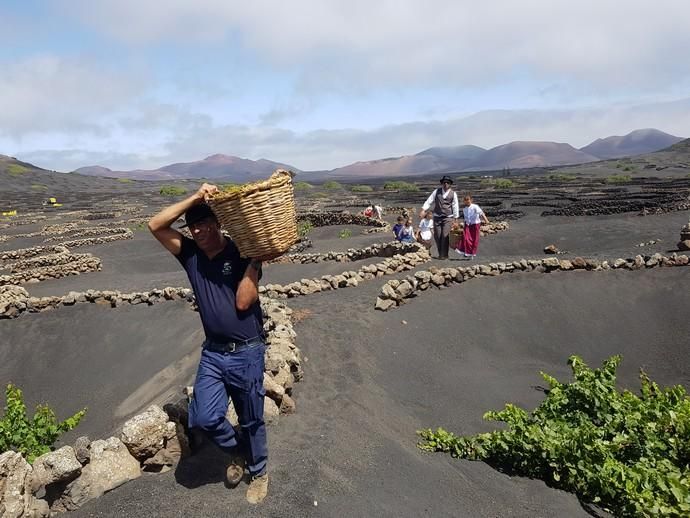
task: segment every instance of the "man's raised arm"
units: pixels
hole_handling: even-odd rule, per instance
[[[219,190],[215,185],[204,183],[195,194],[183,200],[165,208],[151,218],[148,223],[148,228],[157,240],[169,251],[174,255],[178,255],[181,251],[182,241],[182,234],[170,226],[183,214],[188,211],[191,207],[204,201],[212,194]]]

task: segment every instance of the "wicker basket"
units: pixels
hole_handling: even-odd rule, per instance
[[[231,192],[221,192],[215,195],[209,200],[209,204],[216,215],[223,229],[228,232],[239,250],[242,257],[258,257],[283,253],[289,249],[298,239],[294,193],[292,181],[294,173],[284,170],[276,170],[269,179],[244,185],[239,190]]]
[[[452,250],[457,249],[462,242],[463,236],[463,231],[461,227],[452,229],[449,233],[449,249]]]

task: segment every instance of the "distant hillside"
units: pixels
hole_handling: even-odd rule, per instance
[[[340,177],[361,176],[379,176],[383,177],[413,175],[431,172],[459,171],[464,168],[473,160],[486,151],[482,147],[468,145],[448,147],[432,147],[413,155],[358,162],[328,171],[328,176]]]
[[[39,198],[53,196],[58,193],[81,191],[116,190],[136,188],[136,183],[131,181],[124,183],[117,180],[102,178],[91,178],[76,174],[72,175],[46,170],[29,163],[20,161],[12,157],[0,155],[0,193],[7,192],[11,193],[34,194]],[[0,209],[12,205],[12,200],[17,199],[12,195],[1,203]]]
[[[73,172],[91,176],[104,176],[116,178],[124,178],[144,180],[171,180],[195,178],[220,179],[237,182],[245,182],[267,177],[276,169],[287,169],[298,172],[299,170],[289,165],[262,159],[256,161],[220,154],[214,154],[202,160],[191,162],[170,164],[154,170],[140,170],[116,171],[100,166],[92,166],[79,168]]]
[[[522,168],[564,165],[585,163],[599,160],[598,158],[578,150],[568,144],[551,142],[514,142],[495,147],[485,152],[467,166],[465,170],[471,171],[486,170],[497,170],[505,168],[517,169]]]
[[[624,136],[612,136],[597,140],[579,150],[589,154],[601,158],[618,158],[639,155],[657,151],[668,147],[684,139],[671,135],[655,129],[643,129],[636,130]]]
[[[685,157],[686,159],[690,159],[690,138],[686,138],[688,139],[683,139],[676,143],[665,149],[660,150],[659,153],[676,153],[680,155]]]
[[[13,157],[0,154],[0,174],[12,177],[20,177],[25,174],[30,172],[37,173],[47,173],[48,171],[26,162],[23,162]]]

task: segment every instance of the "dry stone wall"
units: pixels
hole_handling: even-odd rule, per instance
[[[391,257],[395,255],[402,255],[409,253],[417,252],[421,249],[419,245],[415,243],[411,244],[394,241],[393,242],[376,244],[362,249],[357,249],[351,248],[344,252],[339,252],[331,251],[323,253],[289,254],[282,256],[271,262],[274,263],[294,263],[303,264],[327,262],[351,262],[376,257]]]
[[[59,245],[52,246],[39,246],[0,253],[0,270],[10,270],[10,274],[0,275],[0,285],[17,285],[27,283],[39,282],[48,279],[55,279],[78,274],[100,270],[102,265],[100,259],[90,254],[72,254],[67,247]]]
[[[657,253],[650,256],[637,255],[633,258],[600,261],[596,259],[588,259],[577,257],[571,260],[552,257],[544,259],[523,259],[511,262],[500,262],[462,267],[439,268],[433,267],[427,270],[418,271],[402,280],[392,280],[383,285],[375,304],[376,309],[385,311],[403,304],[406,299],[417,296],[417,292],[463,282],[476,277],[495,276],[513,272],[528,271],[545,272],[583,270],[598,271],[615,269],[636,270],[660,267],[688,266],[690,262],[688,256],[675,254],[668,256]]]
[[[379,263],[363,266],[356,271],[346,271],[338,275],[325,275],[319,278],[303,279],[286,285],[270,284],[259,286],[259,292],[273,298],[289,298],[342,288],[355,287],[360,283],[379,277],[413,269],[418,265],[428,261],[430,257],[428,251],[418,244],[413,244],[417,247],[417,251],[401,254],[397,254]]]
[[[98,236],[104,236],[123,235],[122,239],[127,239],[123,236],[129,235],[131,238],[131,230],[127,228],[121,227],[107,228],[94,227],[90,228],[85,228],[71,233],[69,237],[72,238],[78,238]],[[52,242],[64,239],[64,236],[53,236],[44,240],[44,243]]]
[[[46,254],[68,253],[69,251],[66,247],[58,245],[58,246],[52,245],[54,246],[39,246],[2,252],[0,252],[0,268],[9,262],[21,259],[26,259]]]
[[[21,271],[7,275],[0,275],[0,285],[12,284],[17,285],[32,282],[38,282],[49,279],[55,279],[88,272],[100,271],[102,265],[100,259],[90,254],[79,254],[75,260],[67,264],[61,264],[34,268],[30,270]]]
[[[43,256],[40,256],[19,261],[18,262],[9,264],[6,268],[10,270],[11,273],[20,273],[25,270],[51,266],[57,266],[72,263],[76,263],[80,260],[91,256],[91,254],[81,254],[60,253]]]
[[[356,225],[382,228],[388,225],[386,222],[371,218],[361,215],[351,214],[347,212],[318,212],[316,213],[302,213],[297,216],[298,222],[307,221],[316,227],[339,225]]]
[[[67,246],[78,247],[109,242],[121,239],[130,239],[134,236],[131,230],[122,226],[123,222],[115,222],[121,226],[106,225],[101,225],[94,227],[78,227],[77,223],[54,224],[46,226],[40,231],[29,233],[17,234],[10,236],[2,236],[1,242],[11,239],[43,237],[47,236],[43,242],[48,243],[65,240],[67,238],[82,238],[86,237],[91,239],[76,240],[74,239],[66,242],[72,244]]]
[[[66,247],[75,248],[86,246],[90,246],[107,243],[120,240],[132,239],[134,234],[130,229],[121,229],[125,231],[117,234],[101,237],[97,237],[73,240],[65,241],[59,244]]]

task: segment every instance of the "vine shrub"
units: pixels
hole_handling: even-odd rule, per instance
[[[604,179],[604,182],[608,184],[623,184],[628,183],[632,180],[630,175],[612,175]],[[629,167],[625,166],[627,167],[622,170],[626,171],[630,171]]]
[[[163,185],[159,191],[160,195],[167,196],[181,196],[187,192],[186,188],[176,186],[172,185]]]
[[[418,192],[419,188],[416,184],[404,181],[389,181],[384,183],[383,190],[396,190],[408,192]]]
[[[307,182],[301,181],[302,182],[298,182],[294,183],[294,190],[301,191],[309,190],[314,188],[315,187]]]
[[[304,221],[299,222],[297,226],[298,234],[301,237],[305,237],[310,231],[314,229],[314,225],[309,221],[308,220],[304,220]]]
[[[574,380],[564,384],[544,373],[540,373],[550,387],[543,402],[531,413],[509,403],[503,410],[487,412],[483,418],[506,423],[507,429],[463,437],[439,428],[436,432],[429,429],[418,432],[422,439],[418,446],[423,450],[448,452],[455,457],[485,461],[498,469],[543,480],[549,484],[575,493],[583,500],[595,503],[619,516],[690,516],[690,399],[682,386],[661,388],[640,371],[641,395],[615,389],[616,372],[621,356],[612,356],[598,369],[591,369],[577,355],[569,358]]]
[[[30,463],[37,457],[51,451],[55,442],[62,434],[75,428],[86,413],[86,409],[83,409],[61,422],[58,421],[53,410],[45,405],[37,405],[33,418],[28,417],[27,410],[21,390],[10,383],[6,389],[6,405],[3,416],[0,420],[0,453],[11,450],[22,453]]]

